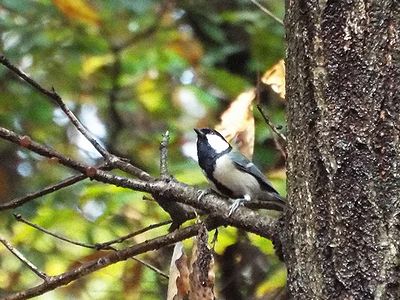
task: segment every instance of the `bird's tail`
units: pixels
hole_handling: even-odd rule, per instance
[[[275,193],[266,192],[262,192],[258,197],[257,200],[260,200],[261,202],[260,208],[264,208],[273,210],[284,211],[286,207],[286,199],[280,196],[279,194]]]

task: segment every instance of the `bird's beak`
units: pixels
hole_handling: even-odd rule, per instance
[[[198,136],[202,136],[203,134],[201,130],[201,129],[196,128],[192,129],[195,131]]]

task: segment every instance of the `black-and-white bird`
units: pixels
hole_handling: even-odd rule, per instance
[[[263,200],[272,202],[282,210],[286,206],[284,201],[259,169],[248,159],[238,151],[234,150],[232,147],[218,131],[208,128],[194,129],[197,134],[197,150],[198,162],[202,170],[206,176],[214,191],[235,200],[230,209],[229,216],[245,201],[256,200]]]

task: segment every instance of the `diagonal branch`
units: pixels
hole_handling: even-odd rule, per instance
[[[31,86],[41,93],[47,97],[54,103],[63,111],[73,124],[85,137],[104,158],[107,158],[109,155],[108,151],[102,146],[97,141],[89,132],[65,104],[60,97],[52,87],[51,91],[44,88],[37,82],[22,71],[10,62],[5,56],[1,55],[0,58],[0,63],[2,64]]]
[[[65,166],[78,171],[81,173],[89,176],[91,174],[85,174],[90,172],[90,168],[96,168],[76,161],[54,150],[49,147],[44,146],[36,142],[31,140],[28,136],[23,136],[19,135],[12,131],[2,127],[0,127],[0,138],[7,140],[16,144],[20,146],[28,149],[40,155],[51,159],[56,158],[59,163]]]
[[[4,55],[0,55],[0,64],[2,64],[24,81],[48,98],[60,108],[70,120],[76,128],[94,147],[105,159],[106,161],[111,163],[114,167],[120,168],[121,166],[125,167],[122,170],[127,172],[144,180],[152,180],[151,176],[144,171],[133,165],[126,163],[122,163],[120,158],[110,153],[97,141],[83,124],[79,120],[74,114],[66,105],[63,101],[61,97],[55,92],[54,88],[50,91],[41,86],[40,84],[30,77],[17,67],[10,62]]]

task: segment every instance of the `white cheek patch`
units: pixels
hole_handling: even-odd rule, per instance
[[[208,142],[213,149],[214,149],[216,153],[220,153],[224,151],[229,148],[229,144],[227,142],[217,135],[212,135],[208,134],[207,137]]]

